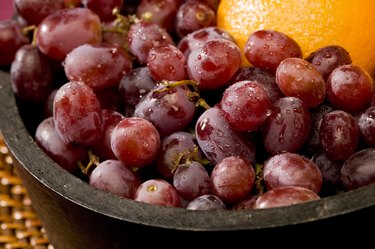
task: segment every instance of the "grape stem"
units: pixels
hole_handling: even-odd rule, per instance
[[[87,165],[88,166],[84,166],[82,162],[80,161],[77,162],[78,166],[81,170],[83,174],[87,176],[90,175],[94,168],[98,166],[100,162],[98,157],[90,150],[88,151],[89,157],[89,161]]]
[[[176,87],[185,85],[193,88],[188,94],[188,99],[195,102],[196,107],[202,107],[205,109],[209,109],[210,107],[206,101],[202,98],[200,97],[200,93],[198,85],[196,81],[192,80],[183,80],[179,81],[172,82],[168,81],[162,81],[162,82],[166,87],[163,89],[158,90],[155,92],[159,92],[168,91],[173,88]]]
[[[261,164],[255,164],[255,183],[257,194],[259,195],[263,194],[265,189],[263,183],[263,176],[262,178],[263,172],[263,165]]]

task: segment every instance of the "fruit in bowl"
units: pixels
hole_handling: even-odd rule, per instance
[[[312,51],[309,57],[303,57],[303,46],[280,29],[259,29],[249,32],[246,46],[241,48],[230,30],[214,26],[204,18],[211,18],[216,5],[214,1],[170,1],[171,11],[179,24],[187,22],[181,12],[185,3],[198,15],[188,34],[175,33],[152,19],[162,13],[149,11],[132,15],[130,9],[115,9],[113,23],[104,23],[100,18],[102,9],[90,9],[90,5],[58,9],[40,22],[33,36],[35,43],[21,46],[10,64],[10,72],[1,74],[2,113],[1,130],[18,166],[18,170],[53,243],[61,248],[143,248],[165,244],[165,240],[174,237],[192,245],[204,241],[219,245],[229,237],[237,243],[245,242],[250,235],[265,239],[271,231],[276,238],[300,235],[306,237],[309,229],[330,229],[345,222],[356,225],[367,221],[374,205],[374,195],[371,140],[362,137],[372,130],[362,119],[371,118],[373,80],[366,68],[356,65],[357,61],[342,45],[327,45]],[[221,1],[217,13],[219,20],[228,1]],[[80,39],[63,39],[74,31],[79,32]],[[142,1],[139,6],[155,6],[155,1]],[[89,27],[83,32],[77,27]],[[246,59],[251,65],[243,66]],[[342,233],[351,232],[341,228]]]

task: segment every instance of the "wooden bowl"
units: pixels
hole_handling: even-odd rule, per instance
[[[150,205],[116,197],[91,187],[85,182],[61,168],[42,152],[33,139],[27,127],[33,123],[33,109],[20,113],[18,103],[11,89],[9,73],[5,71],[0,71],[0,129],[7,145],[14,158],[16,169],[31,198],[34,209],[46,230],[51,243],[57,248],[78,249],[152,248],[159,246],[163,248],[189,247],[200,246],[204,241],[212,247],[228,243],[234,248],[238,245],[260,243],[264,245],[271,242],[276,243],[290,239],[310,238],[308,244],[320,241],[325,238],[332,239],[332,233],[340,234],[341,239],[354,238],[353,235],[365,232],[365,227],[373,224],[375,213],[375,185],[362,188],[319,200],[286,207],[243,211],[193,211],[180,208],[172,208]]]

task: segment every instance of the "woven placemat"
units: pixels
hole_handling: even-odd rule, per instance
[[[0,135],[0,248],[9,249],[53,249],[53,247],[50,243],[43,227],[41,223],[33,209],[32,203],[20,179],[14,170],[12,159],[6,146]]]

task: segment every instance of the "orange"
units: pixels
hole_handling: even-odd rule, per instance
[[[353,63],[373,74],[375,73],[375,0],[260,0],[221,0],[217,14],[217,23],[219,27],[224,29],[232,35],[242,50],[242,51],[249,35],[253,32],[260,29],[273,29],[285,33],[294,39],[301,47],[304,58],[317,49],[327,45],[338,45],[344,48],[350,53]],[[249,64],[245,57],[242,58],[243,65]]]

